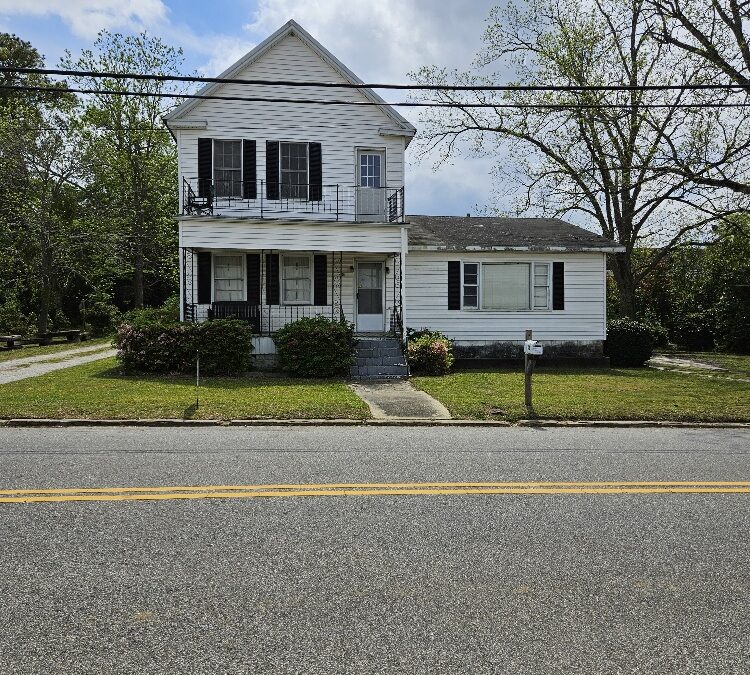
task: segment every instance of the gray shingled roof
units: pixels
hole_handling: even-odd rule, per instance
[[[551,218],[512,218],[490,217],[434,216],[415,215],[406,217],[410,225],[409,236],[409,250],[425,249],[450,250],[488,250],[507,249],[595,251],[622,250],[621,246],[615,242],[592,232],[559,219]]]

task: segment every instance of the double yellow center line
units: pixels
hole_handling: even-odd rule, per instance
[[[0,503],[66,502],[71,501],[117,501],[203,499],[225,499],[317,497],[475,495],[498,495],[502,494],[525,495],[602,494],[750,493],[750,481],[733,482],[725,481],[645,481],[638,482],[610,481],[606,482],[497,482],[367,483],[280,484],[137,487],[25,489],[0,490]]]

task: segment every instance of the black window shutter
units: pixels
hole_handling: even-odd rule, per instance
[[[322,201],[322,152],[320,143],[308,143],[309,159],[309,201]]]
[[[553,262],[552,285],[552,292],[553,310],[565,310],[564,266],[563,262]]]
[[[209,304],[211,301],[211,274],[212,264],[210,252],[199,252],[197,255],[197,266],[198,278],[197,282],[198,290],[198,296],[197,300],[198,304]]]
[[[212,139],[208,138],[198,138],[198,197],[209,197],[211,193],[212,165]]]
[[[247,301],[252,304],[260,305],[261,299],[261,276],[260,263],[261,259],[260,254],[246,254],[247,280]]]
[[[448,310],[461,310],[461,281],[460,277],[461,271],[461,265],[460,261],[448,261]]]
[[[275,141],[266,141],[266,199],[275,200],[279,199],[279,182],[280,178],[279,165],[279,142]]]
[[[316,306],[323,306],[327,305],[327,255],[314,255],[314,297],[313,304]]]
[[[243,195],[245,199],[257,199],[256,152],[256,142],[253,140],[243,140],[242,145],[242,167]]]
[[[266,254],[266,304],[271,305],[276,305],[280,304],[279,264],[279,254]]]

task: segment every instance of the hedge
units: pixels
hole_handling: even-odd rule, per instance
[[[607,338],[605,344],[605,354],[609,356],[611,365],[618,367],[638,367],[643,366],[653,353],[654,340],[651,328],[646,324],[630,319],[617,319],[609,322],[607,330]]]
[[[130,373],[193,373],[196,367],[196,351],[200,357],[200,371],[206,375],[235,375],[249,370],[251,366],[252,334],[250,326],[245,321],[231,320],[216,320],[200,323],[151,323],[142,325],[126,322],[119,326],[116,341],[118,358],[124,371]]]
[[[281,369],[295,376],[308,377],[331,377],[339,375],[346,375],[356,359],[354,331],[354,325],[348,322],[331,320],[321,315],[313,318],[304,318],[286,325],[277,332],[274,339],[277,349],[278,358]]]

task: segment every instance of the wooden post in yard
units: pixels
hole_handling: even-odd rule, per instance
[[[531,374],[534,366],[534,362],[524,350],[524,362],[525,384],[525,404],[527,408],[532,407],[532,385]],[[529,340],[533,339],[533,331],[530,329],[526,329],[525,334],[525,340]]]

